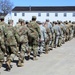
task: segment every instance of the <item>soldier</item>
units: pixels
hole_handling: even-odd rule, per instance
[[[2,63],[4,60],[4,54],[6,53],[5,40],[5,28],[7,24],[4,22],[4,16],[0,16],[0,22],[1,20],[0,25],[0,69],[2,67]]]
[[[60,28],[61,26],[62,38],[62,44],[66,43],[65,42],[65,38],[66,34],[65,35],[66,29],[66,27],[64,23],[62,22],[61,21]]]
[[[47,37],[46,30],[46,29],[40,21],[36,22],[39,24],[41,35],[41,41],[39,41],[39,49],[40,53],[42,53],[44,49],[45,45],[45,41]]]
[[[7,67],[6,65],[6,69],[8,72],[11,68],[11,61],[13,61],[16,54],[16,56],[20,56],[18,54],[17,43],[15,37],[15,33],[17,32],[14,31],[14,27],[10,25],[12,24],[10,22],[9,24],[6,28],[6,33],[5,31],[6,37],[6,41],[7,53],[7,59],[6,63]]]
[[[16,33],[15,37],[17,42],[17,49],[20,50],[21,48],[20,44],[19,43],[19,39],[20,41],[19,36],[20,38],[19,33],[19,29],[22,24],[23,19],[20,18],[18,21],[18,22],[14,27]]]
[[[75,22],[72,22],[73,26],[73,37],[75,37]]]
[[[38,37],[40,42],[41,35],[40,30],[40,29],[37,23],[36,22],[36,16],[32,16],[32,20],[29,24],[28,26],[30,30],[30,28],[34,29],[36,34],[35,35],[36,37],[35,38],[30,41],[32,42],[29,42],[29,44],[32,48],[33,52],[33,60],[37,60],[37,57],[36,59],[38,52]],[[31,45],[31,43],[32,43],[32,44]]]
[[[0,69],[2,67],[2,63],[4,59],[4,52],[1,46],[4,46],[4,39],[3,30],[1,29],[1,25],[0,27]]]
[[[69,36],[70,40],[73,38],[74,28],[74,27],[71,21],[69,21],[69,24],[70,28],[69,26],[70,32],[69,31],[70,38]]]
[[[17,27],[21,26],[22,20],[24,19],[19,18],[19,19],[16,25]]]
[[[54,20],[52,25],[53,25],[52,29],[53,28],[52,40],[52,47],[54,48],[55,47],[55,43],[56,31],[55,26],[55,22]]]
[[[69,26],[67,21],[65,22],[66,30],[66,34],[65,41],[68,41],[69,39],[69,35],[70,31]]]
[[[48,26],[48,25],[45,21],[44,26],[46,29],[47,38],[45,40],[45,54],[48,54],[49,48],[49,44],[51,37],[50,27],[49,29]]]
[[[20,27],[19,28],[19,33],[18,31],[19,37],[19,43],[20,45],[18,46],[22,47],[20,49],[20,53],[18,65],[20,68],[22,65],[22,61],[24,64],[25,52],[27,52],[28,56],[29,59],[30,55],[30,51],[28,43],[28,37],[32,38],[31,37],[32,35],[28,27],[26,26],[25,25],[24,21],[22,21],[22,23]]]
[[[62,44],[62,38],[63,34],[62,27],[60,21],[58,22],[59,30],[59,34],[60,32],[58,43],[59,48]]]
[[[59,46],[62,44],[60,42],[61,30],[56,21],[54,26],[55,34],[55,41],[54,45],[55,43],[55,49],[58,45]]]
[[[53,43],[53,37],[52,39],[53,35],[53,28],[51,23],[47,18],[46,22],[48,25],[49,30],[50,28],[50,39],[49,46],[51,51],[53,49],[52,45],[53,45],[52,41]]]

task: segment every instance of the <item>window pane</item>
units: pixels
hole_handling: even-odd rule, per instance
[[[38,16],[41,16],[41,13],[38,13]]]
[[[47,13],[46,16],[49,16],[49,13]]]
[[[17,16],[17,13],[14,13],[14,16]]]
[[[55,13],[56,18],[58,15],[58,13]]]
[[[73,13],[73,17],[75,17],[75,13]]]
[[[64,17],[68,16],[66,15],[68,14],[64,13]]]
[[[25,16],[25,13],[22,13],[22,16]]]

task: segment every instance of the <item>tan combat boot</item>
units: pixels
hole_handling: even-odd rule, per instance
[[[6,69],[7,71],[11,70],[11,64],[10,66],[11,60],[8,60],[6,63],[7,67],[6,65]]]
[[[21,61],[21,63],[24,63],[24,57]]]
[[[53,48],[51,47],[49,47],[48,51],[53,50]]]
[[[48,54],[48,45],[46,45],[45,52],[45,54]]]
[[[18,62],[18,67],[22,67],[23,65],[22,66],[22,61],[20,59]]]
[[[38,57],[37,59],[34,55],[33,60],[38,60]]]
[[[46,49],[45,54],[48,54],[48,50],[47,51]]]

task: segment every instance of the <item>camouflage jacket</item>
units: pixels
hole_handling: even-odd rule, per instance
[[[30,28],[32,28],[36,30],[38,34],[38,37],[41,38],[40,28],[36,22],[37,21],[33,21],[29,23],[28,26]]]

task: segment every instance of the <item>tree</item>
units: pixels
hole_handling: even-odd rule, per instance
[[[7,13],[11,12],[13,5],[14,4],[9,1],[11,0],[0,0],[0,11],[3,13]]]

